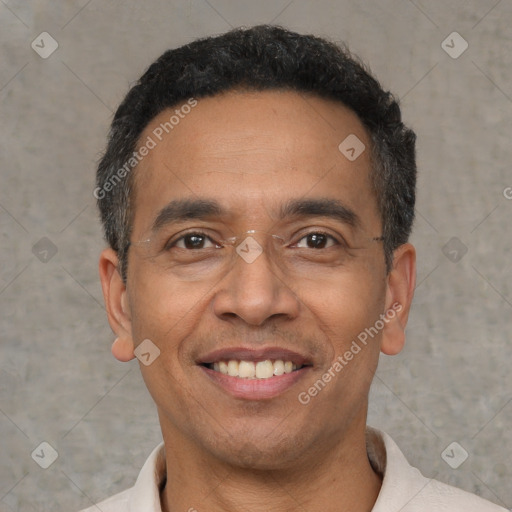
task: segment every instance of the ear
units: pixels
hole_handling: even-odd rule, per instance
[[[134,345],[132,337],[131,318],[130,307],[126,287],[122,279],[118,269],[118,259],[117,254],[114,250],[109,248],[102,251],[99,261],[99,272],[109,323],[113,331],[116,333],[117,337],[112,346],[112,353],[119,360],[125,362],[134,358]]]
[[[403,349],[405,342],[405,330],[414,293],[416,281],[416,252],[414,247],[411,243],[406,243],[397,248],[394,253],[393,262],[393,267],[387,277],[387,283],[385,311],[386,318],[384,327],[382,332],[381,347],[381,351],[387,355],[396,355]]]

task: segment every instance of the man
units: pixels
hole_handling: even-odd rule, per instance
[[[106,152],[98,167],[96,194],[109,246],[100,257],[100,274],[110,324],[117,336],[111,351],[122,362],[138,357],[145,382],[157,406],[164,442],[149,456],[134,487],[89,509],[104,511],[307,511],[396,512],[443,511],[480,512],[505,510],[475,496],[425,477],[409,465],[389,435],[366,426],[369,389],[381,352],[390,355],[400,352],[415,285],[415,249],[408,241],[414,216],[416,170],[414,133],[402,124],[398,103],[349,53],[322,39],[297,34],[278,27],[259,26],[197,41],[162,55],[130,91],[115,114]]]

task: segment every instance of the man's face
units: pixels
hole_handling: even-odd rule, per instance
[[[387,281],[382,242],[371,239],[381,235],[381,223],[369,179],[370,164],[369,137],[356,115],[342,105],[315,97],[277,92],[230,93],[203,99],[159,142],[152,133],[174,113],[165,110],[148,125],[140,140],[144,142],[149,134],[158,143],[137,167],[132,241],[153,240],[130,246],[127,281],[127,304],[134,347],[148,338],[161,352],[150,366],[141,365],[142,375],[157,405],[164,433],[221,460],[264,468],[286,467],[296,459],[332,449],[341,437],[365,422],[369,386],[379,358],[381,332],[374,336],[341,370],[332,371],[337,357],[343,357],[362,331],[373,326],[386,310]],[[293,359],[301,356],[307,366],[289,374],[256,381],[225,375],[205,365],[221,360]],[[161,217],[158,229],[152,229],[158,216],[173,200],[214,200],[226,213],[174,223]],[[217,264],[216,242],[237,235],[242,244],[249,230],[257,230],[253,237],[264,250],[251,263],[237,254],[222,272]],[[344,218],[303,211],[280,219],[280,208],[293,200],[336,200],[349,214]],[[184,241],[162,253],[154,241],[186,232],[205,232],[210,238]],[[351,162],[337,147],[352,133],[367,147],[358,158]],[[263,232],[289,236],[295,249],[267,250],[272,238]],[[298,399],[330,370],[334,375],[306,405]],[[334,240],[305,236],[321,232],[349,245],[349,249],[333,249]],[[190,259],[184,251],[209,251],[207,260]],[[305,257],[275,259],[277,254],[301,250]],[[269,348],[292,351],[296,355],[256,352]],[[225,349],[235,351],[218,355],[212,352]]]

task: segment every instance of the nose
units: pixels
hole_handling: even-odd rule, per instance
[[[256,326],[262,325],[271,317],[285,317],[289,319],[296,318],[300,310],[300,301],[292,288],[295,284],[286,282],[284,275],[272,259],[272,251],[267,250],[263,240],[256,241],[257,235],[253,234],[244,239],[237,247],[232,267],[219,284],[219,288],[213,299],[213,306],[215,314],[220,318],[238,318],[251,325]]]

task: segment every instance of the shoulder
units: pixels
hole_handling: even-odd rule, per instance
[[[488,501],[483,499],[478,496],[454,487],[432,479],[433,480],[429,480],[423,492],[419,494],[416,502],[419,503],[423,502],[422,508],[410,508],[411,512],[427,510],[435,510],[441,512],[508,512],[506,509]]]
[[[410,465],[402,452],[390,436],[384,432],[368,427],[367,432],[367,443],[368,455],[374,469],[382,475],[383,479],[381,490],[372,512],[388,512],[392,510],[398,510],[406,512],[508,512],[507,510],[475,495],[433,479],[425,478],[418,469]]]

